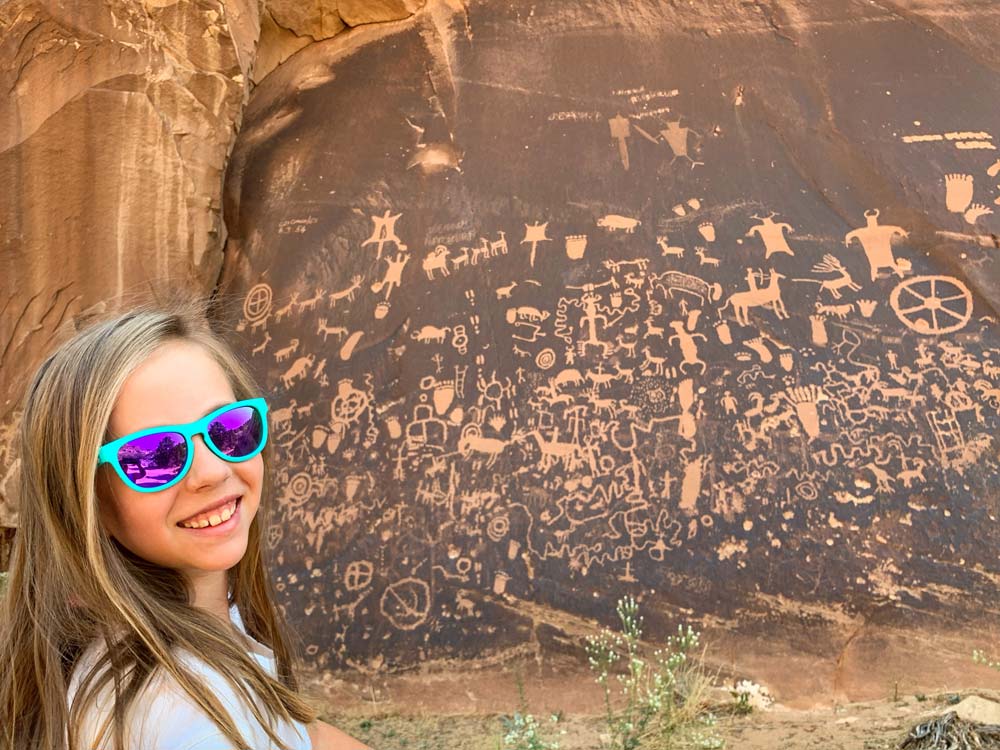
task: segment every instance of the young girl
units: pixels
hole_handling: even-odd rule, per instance
[[[169,310],[145,307],[87,327],[45,359],[27,389],[19,438],[18,531],[11,558],[9,587],[0,611],[0,746],[17,750],[133,750],[260,750],[264,748],[366,750],[364,745],[316,718],[316,712],[298,693],[289,639],[277,610],[265,565],[263,540],[272,504],[268,490],[271,456],[267,443],[267,407],[244,366],[206,324],[202,305]]]

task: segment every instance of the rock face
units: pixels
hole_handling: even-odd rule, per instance
[[[84,311],[175,285],[208,292],[216,282],[243,301],[242,346],[271,395],[282,523],[270,531],[281,562],[279,589],[318,669],[353,666],[396,671],[439,656],[475,662],[528,649],[572,654],[583,617],[609,621],[619,595],[637,595],[654,639],[683,619],[710,623],[787,703],[789,690],[851,693],[866,679],[912,661],[913,633],[938,633],[938,675],[964,675],[970,635],[995,601],[1000,358],[995,316],[998,300],[997,9],[978,3],[794,3],[526,2],[278,0],[265,8],[242,0],[75,3],[9,0],[0,12],[0,133],[0,392],[0,527],[17,524],[10,502],[12,407],[54,333]],[[784,682],[791,663],[816,684]]]
[[[751,4],[733,1],[706,8],[662,3],[473,3],[466,9],[433,3],[405,23],[356,31],[300,51],[254,89],[225,185],[230,238],[222,286],[244,300],[241,344],[271,393],[282,521],[270,541],[281,550],[280,590],[320,670],[358,662],[397,670],[434,657],[476,658],[538,642],[539,611],[611,620],[617,596],[638,595],[655,638],[683,619],[715,623],[744,639],[783,637],[797,653],[838,665],[831,679],[850,693],[842,663],[872,673],[889,648],[856,658],[848,649],[890,643],[907,654],[906,632],[973,628],[995,593],[1000,351],[997,327],[998,76],[986,42],[997,31],[1000,10],[970,4],[941,12],[855,3]]]
[[[350,27],[368,24],[389,22],[407,18],[424,6],[424,0],[317,0],[308,3],[297,0],[276,0],[267,4],[262,13],[260,42],[253,79],[256,84],[294,53],[310,44],[331,38]]]
[[[0,97],[0,277],[4,290],[0,321],[0,400],[5,431],[0,436],[0,525],[16,521],[6,489],[12,468],[9,451],[16,406],[28,377],[50,345],[54,332],[83,311],[111,299],[114,305],[174,286],[210,292],[219,276],[225,232],[221,216],[222,176],[243,106],[259,27],[256,2],[123,2],[77,3],[11,1],[0,6],[0,89],[10,94]]]

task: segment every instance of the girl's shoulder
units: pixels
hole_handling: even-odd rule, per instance
[[[164,747],[173,750],[200,750],[229,748],[231,744],[211,719],[183,689],[167,674],[159,670],[149,681],[134,702],[126,719],[126,737],[128,750],[159,750]],[[222,704],[249,745],[255,749],[272,747],[270,739],[243,698],[221,674],[198,656],[187,652],[179,652],[177,657]],[[80,728],[84,749],[111,750],[113,742],[109,731],[101,743],[97,745],[102,726],[111,716],[113,704],[113,687],[109,682],[84,714]],[[311,750],[311,742],[305,725],[299,722],[290,723],[279,720],[275,728],[276,734],[294,750]],[[250,652],[266,671],[274,677],[276,672],[273,654],[270,649],[247,635],[234,605],[230,612],[234,623],[247,639]],[[103,644],[94,641],[81,657],[70,682],[68,699],[72,702],[80,681],[101,654]],[[258,708],[265,714],[262,703]]]

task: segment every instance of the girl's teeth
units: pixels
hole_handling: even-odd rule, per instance
[[[215,526],[228,520],[235,513],[236,505],[224,508],[223,510],[216,514],[211,515],[208,519],[202,519],[201,521],[185,523],[183,526],[189,528],[204,528],[208,526]]]

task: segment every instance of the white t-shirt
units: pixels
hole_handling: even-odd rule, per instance
[[[211,719],[169,676],[159,669],[136,699],[127,715],[126,746],[129,750],[232,750],[232,744]],[[181,650],[177,657],[220,701],[233,719],[237,730],[254,750],[269,750],[276,747],[249,708],[239,697],[225,678],[198,657]],[[113,687],[109,682],[102,690],[83,716],[80,736],[83,750],[113,750],[113,737],[109,728],[101,745],[94,744],[102,725],[113,709]],[[313,750],[306,725],[297,721],[290,723],[277,719],[274,732],[293,750]],[[251,654],[269,675],[276,676],[276,662],[272,650],[247,634],[236,605],[231,605],[230,616],[235,625],[252,643]],[[89,671],[98,655],[98,640],[85,650],[71,678],[67,694],[71,706],[83,676]],[[262,703],[259,708],[265,714]]]

